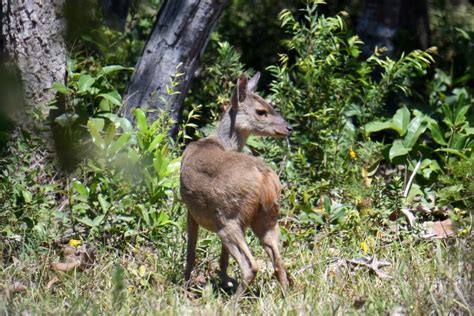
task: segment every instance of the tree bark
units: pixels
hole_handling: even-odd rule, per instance
[[[430,37],[427,0],[364,0],[361,16],[359,20],[357,31],[359,35],[364,42],[363,51],[364,56],[369,56],[373,51],[375,47],[387,47],[387,55],[392,56],[396,54],[398,43],[401,49],[407,49],[418,48],[425,49],[429,47],[430,43]],[[396,35],[400,41],[396,42]]]
[[[60,15],[65,0],[34,1],[30,0],[1,0],[2,22],[2,39],[9,64],[13,64],[18,71],[23,88],[24,100],[27,106],[40,106],[55,97],[55,92],[49,90],[55,81],[64,82],[66,74],[66,47],[63,38],[65,27],[65,22]],[[42,106],[42,110],[46,113],[47,109]]]
[[[142,55],[137,64],[125,94],[125,112],[127,117],[132,117],[130,112],[133,107],[140,107],[153,111],[148,113],[148,118],[154,121],[160,114],[159,109],[169,112],[175,121],[179,120],[182,110],[182,105],[201,54],[216,23],[221,15],[228,0],[165,0],[161,7],[151,34],[146,44]],[[177,93],[168,96],[167,89],[170,85],[170,80],[178,73],[183,74],[173,80],[179,84],[174,88]],[[174,134],[177,130],[176,126],[171,133]]]

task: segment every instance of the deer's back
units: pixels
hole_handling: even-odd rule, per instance
[[[251,224],[255,216],[271,213],[275,216],[278,212],[278,200],[280,192],[280,182],[274,171],[263,162],[255,157],[246,154],[224,150],[218,143],[211,139],[206,138],[189,145],[184,153],[181,172],[181,195],[191,214],[198,224],[212,231],[220,229],[219,225],[225,221],[236,220],[246,226]]]

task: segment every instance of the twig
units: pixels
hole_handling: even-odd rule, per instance
[[[412,185],[412,183],[417,172],[421,165],[422,157],[422,156],[420,153],[420,158],[417,163],[413,171],[407,184],[405,188],[404,194],[404,198],[407,198],[409,192]]]

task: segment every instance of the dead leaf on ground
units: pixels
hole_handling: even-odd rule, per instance
[[[93,261],[94,257],[91,251],[87,249],[85,244],[77,248],[66,244],[63,248],[63,252],[64,262],[57,262],[51,263],[51,268],[57,271],[66,272],[78,268],[84,269],[86,267],[91,265]]]
[[[432,222],[425,222],[424,221],[423,226],[427,231],[427,233],[422,237],[429,239],[437,239],[446,238],[450,236],[455,234],[455,231],[451,219],[445,219],[447,220]]]
[[[58,271],[65,272],[72,270],[80,266],[81,265],[81,261],[79,259],[75,259],[67,262],[56,262],[51,264],[51,268],[54,270]]]
[[[388,274],[380,269],[381,268],[385,266],[389,266],[392,264],[386,261],[379,261],[376,257],[375,255],[371,257],[365,257],[348,260],[346,261],[353,264],[354,265],[367,267],[369,270],[374,272],[380,278],[384,280],[388,280],[394,278]]]
[[[48,283],[46,287],[47,290],[51,290],[54,285],[59,282],[60,282],[59,278],[56,276],[54,276],[53,279],[51,279]]]

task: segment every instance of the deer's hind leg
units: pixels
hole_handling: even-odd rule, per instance
[[[254,279],[258,271],[258,267],[250,251],[248,244],[246,243],[243,229],[238,225],[227,224],[217,232],[222,241],[223,247],[225,247],[230,255],[237,261],[242,274],[242,281],[237,288],[236,295],[239,296],[245,291],[248,286]]]
[[[288,287],[288,277],[286,269],[278,248],[278,241],[280,232],[279,227],[277,221],[276,215],[271,218],[264,216],[257,219],[251,226],[253,231],[259,239],[265,251],[269,256],[274,268],[275,275],[281,286],[284,292]]]

